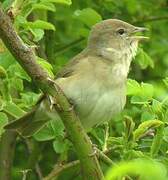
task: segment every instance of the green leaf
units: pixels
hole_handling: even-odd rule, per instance
[[[142,123],[137,127],[139,128],[141,128],[144,129],[142,128],[146,129],[159,127],[160,125],[164,124],[162,121],[158,120],[148,120],[150,121],[146,121]]]
[[[12,116],[16,118],[19,118],[23,116],[26,112],[19,107],[19,106],[12,102],[6,102],[5,106],[3,108],[4,111]]]
[[[47,71],[50,76],[54,78],[54,75],[52,71],[53,71],[53,68],[51,64],[45,60],[39,57],[37,57],[37,61],[39,65]]]
[[[56,138],[53,142],[53,147],[56,153],[61,153],[65,152],[68,148],[68,141],[62,138]]]
[[[144,99],[143,96],[132,96],[131,99],[131,103],[134,104],[138,104],[142,105],[145,104],[149,104],[148,99]]]
[[[0,78],[3,79],[7,77],[7,73],[5,69],[4,70],[3,66],[0,65]]]
[[[15,75],[20,78],[26,80],[30,82],[31,80],[31,78],[29,76],[21,66],[17,63],[13,64],[8,68],[9,77],[13,77]]]
[[[147,111],[145,111],[141,113],[141,122],[149,120],[152,120],[156,118],[155,116],[156,115],[152,113]]]
[[[151,161],[144,159],[139,159],[141,158],[134,160],[131,161],[118,163],[117,165],[112,167],[108,172],[106,176],[106,180],[112,180],[121,179],[126,175],[134,175],[140,177],[141,180],[162,180],[166,180],[168,179],[167,175],[167,171],[165,166],[162,165],[164,164],[159,163],[156,161],[151,160]]]
[[[90,8],[85,8],[87,9],[80,10],[76,10],[74,13],[74,17],[79,20],[83,23],[89,27],[91,27],[95,24],[101,21],[102,19],[101,15],[96,12],[95,10]]]
[[[30,30],[33,35],[34,36],[33,41],[37,42],[41,40],[43,38],[44,34],[44,30],[42,29],[30,29]]]
[[[151,153],[151,157],[155,157],[158,153],[160,149],[162,142],[164,134],[164,123],[160,125],[157,129],[157,131],[152,143],[150,153]]]
[[[161,105],[163,109],[167,109],[168,111],[168,96],[167,96],[161,101]]]
[[[109,137],[108,140],[108,144],[115,145],[117,145],[115,144],[119,145],[123,144],[123,137]]]
[[[46,10],[54,12],[56,11],[55,5],[49,2],[42,2],[38,3],[32,5],[33,10],[37,9]]]
[[[125,132],[125,137],[126,141],[129,141],[132,136],[132,133],[135,126],[135,123],[134,123],[132,118],[128,116],[125,116],[124,118]]]
[[[55,136],[57,137],[58,136],[62,136],[63,138],[64,134],[64,128],[65,130],[63,122],[62,123],[61,119],[57,120],[58,119],[54,119],[51,121],[51,125],[54,131]]]
[[[25,27],[25,25],[27,22],[26,18],[21,15],[17,15],[19,16],[16,16],[14,23],[14,24],[17,29],[21,27]]]
[[[135,95],[139,94],[140,90],[140,85],[137,81],[130,79],[128,79],[127,82],[127,95]]]
[[[38,29],[51,30],[55,31],[55,26],[52,24],[48,22],[40,20],[37,20],[33,22],[26,22],[25,25],[30,28],[34,29]]]
[[[103,148],[105,141],[105,134],[106,134],[104,129],[100,127],[101,128],[93,128],[91,132],[91,136],[95,138],[94,139],[98,142],[99,142],[99,143]],[[108,126],[106,123],[106,127],[105,130],[107,128],[108,130],[107,126]]]
[[[36,133],[35,134],[33,137],[38,141],[46,141],[51,140],[55,138],[55,134],[53,129],[51,125],[51,121],[49,121],[43,128]]]
[[[8,122],[8,118],[6,114],[2,112],[0,112],[0,137],[4,131],[3,128]]]
[[[90,30],[86,28],[80,28],[78,32],[80,36],[87,38],[89,36]]]
[[[131,159],[140,158],[144,158],[145,156],[142,151],[128,150],[126,154],[126,157],[129,157]]]
[[[167,87],[168,89],[168,78],[167,76],[164,80],[163,78],[163,81]]]
[[[158,120],[147,120],[149,121],[142,122],[138,127],[133,133],[134,141],[139,140],[146,132],[148,130],[152,128],[157,128],[161,125],[164,124],[162,121]]]
[[[9,85],[9,80],[8,79],[4,79],[0,81],[0,98],[2,95],[2,99],[5,101],[10,101],[11,99],[10,91],[9,88],[10,90]]]
[[[11,2],[12,4],[11,0],[4,0],[6,1],[1,1],[3,9],[6,10],[8,10],[11,6]]]
[[[52,120],[50,121],[39,131],[34,135],[34,138],[38,141],[46,141],[51,140],[59,136],[63,136],[64,132],[64,128],[63,124],[61,120]]]
[[[6,71],[12,64],[16,63],[16,62],[13,56],[7,51],[6,51],[2,53],[0,53],[0,64]]]
[[[70,5],[72,4],[71,0],[40,0],[43,2],[48,2],[61,4]]]
[[[8,84],[12,87],[10,88],[14,88],[19,91],[23,91],[24,87],[23,84],[23,80],[19,78],[15,77],[10,79],[10,84]]]
[[[133,97],[131,99],[131,103],[138,104],[143,104],[148,102],[148,100],[151,100],[154,94],[154,90],[153,85],[152,85],[148,83],[143,83],[143,81],[140,85],[137,81],[130,79],[128,79],[127,82],[127,95],[133,95]]]
[[[154,68],[154,64],[153,61],[149,55],[145,52],[144,51],[143,49],[139,48],[138,51],[136,58],[136,59],[138,63],[142,69],[146,69],[149,65],[151,68]]]
[[[162,111],[162,103],[158,101],[155,99],[153,99],[152,104],[152,109],[155,114],[163,112]]]
[[[141,86],[141,88],[140,95],[144,97],[144,99],[148,99],[147,100],[152,98],[154,93],[154,90],[153,85],[147,83],[143,83],[142,81]]]
[[[23,104],[29,107],[30,107],[36,104],[38,99],[39,99],[39,98],[41,94],[39,94],[32,92],[27,92],[25,93],[20,93],[21,97],[21,102],[22,100]]]

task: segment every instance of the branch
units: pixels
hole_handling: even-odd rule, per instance
[[[13,2],[10,7],[8,11],[8,15],[13,19],[15,18],[13,17],[16,17],[19,13],[22,6],[23,6],[24,0],[17,0],[13,1]]]
[[[56,164],[51,172],[44,178],[42,179],[45,180],[52,180],[54,178],[56,179],[60,174],[62,172],[73,167],[74,167],[78,166],[80,162],[79,160],[74,160],[76,161],[73,161],[63,165],[64,164]],[[111,159],[107,157],[105,153],[109,153],[111,150],[112,149],[108,149],[104,152],[103,152],[98,149],[96,149],[98,158],[103,161],[103,162],[109,166],[113,166],[112,165],[114,166],[115,164]]]
[[[51,172],[44,178],[42,179],[45,180],[52,180],[50,179],[54,178],[58,177],[61,172],[68,169],[72,167],[77,167],[75,166],[79,165],[80,161],[78,160],[74,161],[68,163],[64,165],[60,164],[56,164]]]
[[[98,149],[97,148],[98,154],[98,158],[102,160],[105,164],[112,166],[112,165],[115,166],[116,164],[103,152]],[[110,151],[107,150],[104,152],[108,153]]]
[[[16,132],[7,131],[2,135],[0,145],[0,179],[4,180],[8,180],[12,179],[11,176],[11,172],[13,161],[14,154],[15,150],[15,146],[17,134]]]
[[[29,139],[25,139],[25,143],[26,143],[29,155],[28,160],[27,167],[26,169],[36,170],[35,171],[39,179],[40,180],[42,180],[42,173],[38,162],[40,154],[40,151],[39,144],[33,140],[31,142]],[[27,179],[29,179],[30,174],[26,175],[28,176]]]
[[[51,30],[47,30],[45,33],[45,52],[47,56],[48,61],[52,64],[55,62],[55,58],[54,56],[56,49],[55,51],[55,46],[56,32]],[[55,21],[54,13],[50,11],[48,11],[46,17],[47,15],[47,21],[55,25],[56,22]]]
[[[13,55],[23,68],[30,76],[34,80],[36,84],[43,92],[48,94],[52,96],[57,102],[55,106],[54,106],[58,112],[72,141],[79,159],[82,170],[83,175],[83,179],[100,180],[104,179],[100,166],[97,159],[95,155],[88,156],[93,153],[92,144],[90,140],[82,126],[79,119],[75,113],[61,89],[56,85],[54,81],[50,79],[49,75],[36,63],[36,57],[32,50],[27,46],[23,42],[19,36],[18,36],[13,27],[9,17],[3,12],[1,5],[0,6],[0,36],[4,43]]]
[[[39,179],[39,180],[43,180],[43,175],[40,167],[39,164],[36,164],[35,170],[37,175]]]

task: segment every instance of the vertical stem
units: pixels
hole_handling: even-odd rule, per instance
[[[158,127],[156,134],[152,143],[151,149],[150,154],[151,152],[151,157],[155,157],[158,153],[162,142],[164,129],[164,125],[160,125],[162,126]]]
[[[30,179],[30,174],[33,170],[34,172],[35,171],[39,178],[40,179],[42,179],[42,176],[38,162],[38,161],[40,154],[40,150],[39,143],[33,140],[32,141],[30,140],[25,140],[26,142],[29,154],[29,156],[26,169],[28,170],[31,169],[30,173],[27,173],[27,179]],[[36,171],[37,169],[38,171],[38,172]],[[40,174],[40,178],[39,176]]]
[[[54,59],[55,51],[55,42],[56,40],[55,33],[56,32],[52,31],[49,30],[44,33],[46,34],[45,41],[46,41],[45,45],[45,49],[47,57],[50,63],[53,64],[55,57]],[[47,17],[48,21],[49,22],[53,24],[55,24],[55,21],[53,12],[48,11],[50,12],[47,13]]]
[[[109,124],[107,123],[105,123],[105,137],[104,144],[102,148],[102,151],[106,151],[107,149],[107,143],[109,136]]]
[[[15,150],[16,137],[16,132],[7,131],[2,135],[0,143],[0,179],[3,180],[10,180],[12,179],[11,174],[12,167],[14,154]]]
[[[27,167],[27,169],[34,169],[37,163],[38,163],[38,159],[40,154],[39,144],[37,142],[33,141],[31,142],[27,140],[27,144],[29,152],[29,157]]]

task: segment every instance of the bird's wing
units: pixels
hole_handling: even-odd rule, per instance
[[[61,70],[57,72],[56,77],[57,78],[61,78],[61,77],[65,78],[70,76],[73,75],[74,70],[75,72],[76,66],[80,61],[82,59],[86,57],[88,55],[84,52],[86,51],[84,50],[79,54],[77,55],[68,62]]]
[[[42,100],[42,102],[48,102],[47,99],[42,97],[38,102],[34,109],[24,116],[6,125],[4,128],[10,130],[14,130],[20,133],[22,136],[27,137],[31,136],[47,123],[51,118],[50,118],[42,112],[46,110],[47,109],[40,110],[43,108],[39,107],[39,103],[40,105]],[[79,60],[84,57],[85,57],[85,53],[82,52],[76,56],[65,65],[58,73],[56,77],[57,78],[61,78],[61,77],[65,78],[65,77],[67,78],[71,76],[75,70],[76,66],[74,65],[78,64]],[[39,117],[40,113],[42,115]]]

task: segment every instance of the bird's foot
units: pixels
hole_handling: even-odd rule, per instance
[[[47,96],[49,100],[49,107],[51,111],[55,108],[53,107],[58,107],[56,108],[60,111],[62,111],[62,108],[61,107],[57,102],[56,98],[54,98],[51,96]]]

